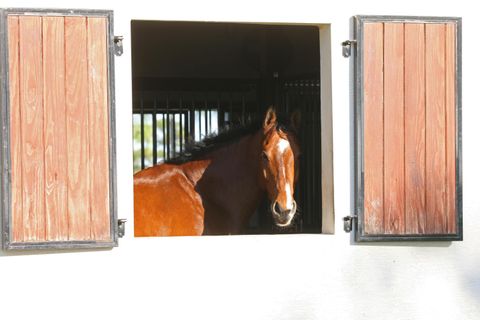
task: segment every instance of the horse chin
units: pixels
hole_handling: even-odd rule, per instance
[[[276,222],[275,221],[275,225],[280,228],[287,228],[291,226],[291,222],[286,223],[284,224]]]
[[[291,226],[296,213],[296,203],[297,202],[293,201],[293,206],[292,210],[288,211],[280,212],[280,213],[275,210],[275,202],[272,202],[271,209],[272,214],[275,225],[280,228],[287,228]]]
[[[295,215],[295,212],[290,212],[286,214],[281,214],[273,213],[274,222],[277,227],[282,228],[287,228],[291,226],[292,224],[293,219]]]

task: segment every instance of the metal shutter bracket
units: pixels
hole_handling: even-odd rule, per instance
[[[116,56],[119,56],[123,55],[123,41],[124,37],[122,36],[114,36],[114,52]]]
[[[342,55],[346,58],[350,57],[351,55],[352,46],[357,44],[357,41],[355,40],[346,40],[341,43],[342,47]]]
[[[117,220],[118,226],[118,232],[117,234],[119,238],[120,238],[124,237],[125,233],[125,226],[127,219],[119,219]]]

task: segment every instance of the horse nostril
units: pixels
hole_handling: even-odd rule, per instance
[[[283,208],[280,206],[278,202],[275,202],[274,207],[275,212],[277,213],[281,213],[283,212]]]

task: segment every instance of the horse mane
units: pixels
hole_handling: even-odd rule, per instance
[[[187,143],[185,151],[174,157],[168,160],[165,160],[164,163],[173,164],[183,164],[191,161],[198,160],[210,153],[220,148],[233,143],[245,136],[255,133],[263,127],[263,122],[259,121],[255,121],[250,123],[231,126],[227,126],[224,128],[220,129],[218,133],[212,134],[207,136],[201,141],[188,144]],[[282,118],[277,120],[276,130],[280,130],[284,132],[288,132],[292,131],[288,125],[286,125]]]

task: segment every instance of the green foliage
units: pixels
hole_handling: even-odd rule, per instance
[[[144,115],[144,145],[145,167],[153,166],[153,121],[151,113]],[[134,172],[141,171],[141,117],[138,113],[133,116],[133,160]],[[163,119],[159,115],[157,119],[157,161],[164,159],[165,156],[163,151],[164,139],[162,132],[163,132],[164,123]],[[175,132],[177,151],[178,153],[180,133],[180,127],[178,121],[175,121],[175,126],[173,126],[173,117],[170,118],[171,124],[171,128],[175,127]],[[169,153],[173,154],[172,149]]]

